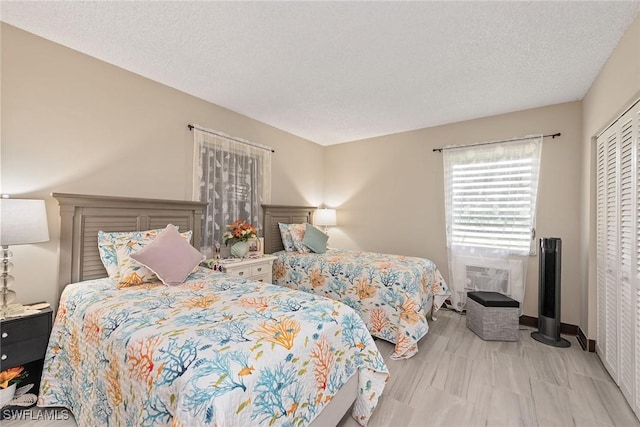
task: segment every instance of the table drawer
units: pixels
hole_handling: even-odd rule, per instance
[[[251,266],[251,275],[254,276],[262,275],[268,273],[270,273],[270,268],[271,268],[270,264],[266,263],[268,264],[263,264],[255,265]]]
[[[251,267],[249,266],[243,266],[245,267],[232,268],[228,268],[226,269],[226,273],[236,276],[240,277],[247,278],[251,275]]]
[[[3,321],[0,325],[0,345],[4,350],[4,347],[13,343],[37,337],[45,336],[49,336],[50,318],[50,313],[42,314]]]
[[[48,337],[46,335],[21,341],[20,342],[8,345],[2,345],[0,352],[0,370],[20,365],[44,358],[48,342]]]
[[[251,280],[256,281],[267,283],[271,284],[271,274],[268,273],[264,273],[266,274],[258,275],[251,277]]]

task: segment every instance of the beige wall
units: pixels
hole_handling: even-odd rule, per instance
[[[640,95],[640,17],[636,18],[607,62],[583,101],[563,104],[327,147],[322,147],[246,117],[6,25],[1,24],[1,104],[0,193],[47,199],[51,242],[13,248],[17,291],[22,302],[41,300],[57,301],[56,289],[59,222],[56,202],[48,196],[52,191],[189,200],[191,192],[192,137],[185,124],[196,123],[274,147],[272,202],[286,204],[321,204],[338,208],[339,226],[330,230],[331,245],[430,257],[448,277],[445,241],[441,155],[431,149],[450,144],[465,144],[538,132],[562,132],[562,138],[544,142],[537,226],[539,236],[555,236],[563,238],[562,322],[580,325],[590,338],[595,338],[595,212],[593,137]],[[537,316],[537,257],[530,258],[524,314]]]
[[[590,339],[595,339],[596,335],[596,222],[595,137],[636,100],[640,98],[640,15],[638,15],[617,46],[602,69],[583,100],[583,132],[582,183],[581,234],[582,238],[580,256],[582,275],[584,281],[581,287],[582,297],[582,314],[580,320],[580,326]]]
[[[559,139],[545,139],[543,146],[537,220],[537,234],[541,237],[560,237],[563,241],[562,276],[562,322],[577,324],[580,317],[580,295],[581,275],[579,260],[580,238],[580,166],[582,133],[581,120],[581,102],[574,102],[468,121],[327,147],[325,151],[325,201],[327,205],[338,208],[338,227],[330,231],[332,244],[336,246],[387,252],[431,258],[448,279],[445,228],[442,154],[432,152],[432,149],[452,144],[467,144],[539,133],[563,133]],[[524,314],[537,317],[538,281],[538,256],[529,258]]]
[[[48,194],[58,192],[190,200],[191,196],[192,134],[187,128],[187,123],[195,123],[273,147],[272,203],[317,204],[322,198],[323,147],[246,117],[20,30],[2,23],[1,113],[0,192],[20,197],[45,198],[47,203],[51,241],[41,245],[13,246],[16,286],[20,302],[57,301],[56,286],[58,263],[59,220],[57,203]]]

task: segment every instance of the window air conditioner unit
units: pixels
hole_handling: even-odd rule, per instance
[[[456,255],[452,260],[450,271],[457,283],[465,283],[464,293],[466,302],[466,292],[482,290],[498,292],[518,300],[523,297],[516,289],[524,289],[523,262],[516,259],[503,259],[465,255]]]
[[[465,286],[466,291],[480,290],[497,292],[509,296],[511,295],[511,289],[510,270],[507,268],[497,268],[481,265],[465,264],[465,275],[466,279]]]

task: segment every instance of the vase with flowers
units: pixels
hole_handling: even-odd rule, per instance
[[[23,366],[19,366],[10,368],[0,372],[0,407],[6,406],[13,399],[16,389],[16,385],[28,375]]]
[[[230,252],[233,257],[240,258],[244,258],[249,250],[249,245],[248,240],[257,237],[257,229],[248,222],[239,219],[227,226],[228,230],[223,235],[223,243],[228,246],[232,242]]]

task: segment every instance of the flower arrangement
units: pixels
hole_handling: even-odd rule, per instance
[[[27,371],[25,371],[23,366],[18,366],[16,367],[10,368],[0,372],[0,389],[6,389],[11,385],[15,383],[16,384],[25,379],[28,375]]]
[[[246,241],[253,238],[257,238],[257,229],[248,222],[238,219],[231,224],[226,227],[231,231],[225,232],[222,237],[224,245],[228,245],[229,242],[233,240],[240,241]]]

